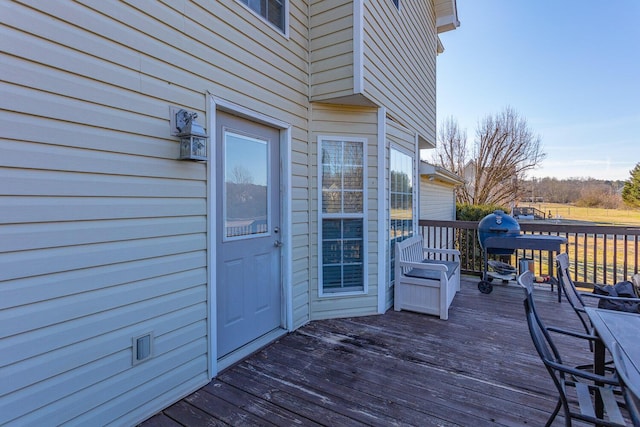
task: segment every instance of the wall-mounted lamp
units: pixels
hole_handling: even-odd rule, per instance
[[[181,108],[175,115],[176,128],[180,132],[176,135],[180,138],[180,155],[179,159],[184,160],[207,160],[207,139],[209,137],[200,124],[195,121],[198,113],[191,113]]]

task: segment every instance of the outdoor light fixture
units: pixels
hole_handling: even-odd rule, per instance
[[[209,137],[200,124],[195,121],[197,113],[192,113],[182,109],[175,114],[176,129],[180,132],[176,135],[180,138],[180,155],[179,159],[184,160],[207,160],[207,139]]]

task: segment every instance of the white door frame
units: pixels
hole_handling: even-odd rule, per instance
[[[291,331],[293,323],[292,290],[292,239],[291,230],[292,226],[291,197],[291,125],[285,122],[230,102],[209,93],[206,105],[207,111],[207,129],[210,136],[209,153],[207,164],[207,243],[208,247],[207,258],[208,269],[207,273],[208,287],[207,286],[208,314],[209,356],[208,369],[210,378],[215,377],[220,369],[218,365],[217,342],[216,290],[217,285],[216,280],[216,228],[210,225],[217,223],[215,204],[217,187],[215,165],[215,150],[211,148],[216,146],[216,111],[224,111],[280,130],[280,160],[281,186],[279,190],[281,195],[281,239],[283,246],[281,250],[283,312],[283,325],[286,330]]]

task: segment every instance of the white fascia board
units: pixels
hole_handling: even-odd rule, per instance
[[[353,74],[353,86],[355,94],[362,94],[364,91],[364,57],[363,59],[364,51],[364,9],[363,0],[354,0],[353,5],[353,63],[354,67]]]

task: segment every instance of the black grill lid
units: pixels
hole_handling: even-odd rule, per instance
[[[520,227],[518,222],[512,217],[508,215],[503,210],[497,210],[486,216],[478,223],[478,235],[480,244],[483,249],[485,240],[490,237],[514,237],[520,235]],[[509,255],[513,253],[513,250],[492,249],[487,253]]]

